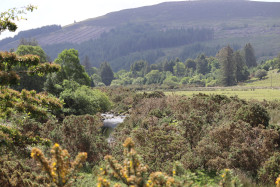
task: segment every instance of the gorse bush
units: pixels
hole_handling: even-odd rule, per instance
[[[226,168],[239,170],[255,177],[257,176],[257,172],[262,166],[274,153],[279,147],[279,130],[269,127],[269,114],[267,111],[267,106],[274,107],[268,104],[242,100],[235,97],[230,98],[225,96],[213,95],[209,96],[201,94],[189,98],[185,96],[165,96],[148,98],[138,93],[135,97],[135,101],[130,111],[130,115],[122,124],[118,125],[111,136],[115,139],[112,143],[112,154],[118,161],[122,160],[120,156],[123,149],[120,142],[122,142],[128,137],[132,137],[136,144],[135,149],[143,158],[143,162],[149,165],[150,171],[161,171],[172,175],[172,166],[174,161],[178,161],[182,163],[184,168],[193,171],[200,170],[204,170],[208,172],[216,172]]]
[[[101,160],[102,160],[104,156],[110,153],[110,148],[109,150],[108,144],[105,138],[102,134],[101,128],[103,125],[101,118],[102,117],[97,115],[93,116],[89,115],[76,116],[72,115],[66,117],[61,124],[53,120],[50,121],[43,126],[45,126],[42,131],[42,136],[46,137],[60,144],[66,149],[68,150],[70,155],[72,156],[76,155],[80,152],[88,152],[88,162],[93,165],[97,164]]]
[[[85,161],[87,157],[87,153],[84,152],[77,155],[75,161],[73,162],[70,161],[70,156],[67,150],[62,150],[59,145],[59,144],[56,143],[52,148],[51,153],[52,157],[51,160],[47,160],[41,150],[37,148],[33,148],[31,153],[31,157],[35,159],[37,161],[42,165],[42,169],[46,172],[48,176],[50,181],[57,186],[69,186],[73,181],[76,170],[81,167],[81,164]]]
[[[175,179],[161,172],[151,173],[149,177],[147,171],[148,167],[142,164],[140,158],[134,149],[134,143],[131,138],[127,138],[123,144],[124,148],[124,160],[122,165],[117,162],[112,156],[108,155],[105,158],[108,164],[107,164],[106,168],[100,168],[101,172],[101,175],[98,180],[98,186],[102,187],[110,186],[109,178],[115,178],[124,184],[128,186],[148,187],[149,186],[181,186],[179,182],[175,181]],[[121,186],[119,183],[113,186]],[[107,179],[104,177],[108,176]]]

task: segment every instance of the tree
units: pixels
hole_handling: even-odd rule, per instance
[[[194,71],[196,70],[196,64],[195,60],[191,59],[187,59],[185,63],[186,64],[186,68],[191,69]]]
[[[132,73],[133,77],[144,77],[147,72],[144,71],[148,68],[145,68],[149,65],[148,64],[146,61],[140,60],[135,62],[131,65],[130,70]]]
[[[84,65],[85,70],[88,74],[90,77],[93,73],[93,71],[91,67],[90,61],[88,56],[86,55],[82,63],[83,67]]]
[[[65,50],[61,52],[55,60],[54,63],[60,65],[61,67],[61,71],[48,76],[46,81],[44,85],[44,89],[49,92],[57,96],[58,96],[63,89],[61,87],[64,80],[72,80],[82,85],[85,85],[90,86],[91,82],[90,78],[87,73],[86,73],[84,68],[80,63],[78,52],[77,50],[73,49],[65,49]]]
[[[162,74],[163,73],[159,72],[159,70],[153,70],[150,72],[145,76],[147,80],[146,83],[147,84],[160,84],[162,81]]]
[[[46,79],[45,77],[36,75],[32,76],[29,76],[24,74],[20,76],[23,78],[20,81],[18,85],[15,85],[12,87],[13,89],[21,91],[22,89],[33,90],[37,90],[35,91],[40,92],[43,90],[43,86]],[[40,59],[40,63],[45,62],[46,62],[47,56],[46,58],[46,54],[40,46],[22,45],[20,45],[16,51],[16,54],[20,56],[29,55],[27,54],[37,55]],[[26,67],[21,67],[16,70],[21,71],[27,70],[26,69]]]
[[[106,86],[109,86],[114,78],[114,74],[109,63],[105,62],[103,62],[100,67],[100,73],[102,81]]]
[[[222,85],[227,86],[231,86],[235,84],[235,79],[234,72],[235,66],[233,58],[233,51],[230,46],[228,46],[223,48],[218,52],[217,57],[218,59],[221,67],[221,71],[220,80]]]
[[[174,75],[178,77],[183,77],[185,74],[185,64],[182,62],[176,62],[174,67],[173,68]]]
[[[195,61],[196,61],[196,66],[197,74],[201,74],[206,75],[204,74],[208,73],[209,70],[208,65],[208,60],[207,62],[206,58],[204,54],[202,54],[198,56]]]
[[[249,68],[254,67],[258,66],[257,65],[255,54],[254,50],[251,44],[249,43],[247,43],[244,48],[244,55],[246,64]]]
[[[255,73],[255,77],[259,79],[260,80],[262,80],[266,75],[267,77],[267,71],[263,69],[259,69],[261,70],[257,70]]]
[[[239,51],[235,51],[237,52],[234,52],[233,56],[235,64],[235,76],[236,82],[241,82],[247,80],[249,76],[249,71],[248,73],[247,67]]]

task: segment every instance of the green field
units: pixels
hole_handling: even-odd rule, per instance
[[[230,97],[231,96],[237,96],[240,98],[248,100],[252,100],[253,99],[261,101],[264,100],[280,100],[280,73],[277,73],[277,70],[273,70],[268,72],[268,76],[263,79],[264,80],[259,80],[254,78],[248,81],[241,85],[230,87],[217,87],[205,88],[207,87],[201,88],[191,88],[187,90],[181,91],[166,91],[165,93],[166,95],[175,94],[181,95],[192,96],[195,94],[203,93],[208,95],[213,94],[225,95]]]
[[[280,100],[280,89],[244,89],[236,90],[238,89],[233,89],[227,88],[229,89],[223,88],[225,89],[219,89],[210,91],[208,90],[203,90],[195,91],[197,90],[189,91],[184,91],[166,92],[164,93],[168,95],[173,94],[184,95],[188,96],[192,96],[195,94],[203,93],[208,95],[213,94],[225,95],[230,97],[231,96],[237,96],[240,98],[248,100],[252,100],[253,99],[262,101],[263,100],[270,100],[268,101],[275,100]]]

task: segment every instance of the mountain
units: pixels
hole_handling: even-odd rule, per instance
[[[27,38],[31,37],[36,39],[53,60],[64,48],[75,48],[79,50],[82,60],[85,56],[89,56],[92,65],[97,66],[103,61],[109,61],[115,71],[124,68],[128,68],[133,61],[142,58],[154,63],[164,59],[178,57],[183,58],[193,57],[199,53],[203,52],[209,55],[214,55],[220,47],[229,44],[236,49],[243,47],[246,43],[250,42],[255,49],[257,57],[260,59],[273,56],[280,52],[280,3],[274,2],[259,2],[239,0],[202,0],[195,1],[167,2],[156,5],[124,10],[110,13],[100,17],[89,19],[63,27],[57,26],[48,26],[41,28],[21,32],[13,38],[4,39],[0,41],[0,50],[8,50],[12,48],[16,48],[21,37]],[[171,39],[179,41],[172,43]],[[183,38],[196,38],[187,40]],[[198,31],[200,35],[194,35]]]

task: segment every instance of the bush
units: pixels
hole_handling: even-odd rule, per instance
[[[68,116],[64,119],[62,124],[58,124],[53,121],[48,122],[45,126],[45,132],[44,130],[45,135],[51,139],[55,142],[57,142],[67,149],[72,156],[76,155],[80,152],[88,152],[88,161],[94,165],[98,163],[104,156],[110,152],[109,149],[108,144],[104,136],[102,135],[101,128],[103,125],[101,118],[101,116],[90,116],[92,115],[76,116],[72,115]]]
[[[111,103],[105,93],[104,93],[99,90],[90,88],[86,86],[79,86],[77,82],[71,81],[67,81],[67,80],[63,82],[64,90],[60,95],[60,99],[65,101],[64,110],[62,111],[68,115],[75,114],[73,115],[95,114],[98,112],[104,112],[108,111],[111,107]]]
[[[251,126],[256,127],[259,125],[264,125],[266,128],[269,124],[270,117],[266,109],[259,104],[257,103],[250,103],[247,105],[243,105],[237,110],[236,115],[236,120],[242,120],[245,122],[249,123]]]
[[[266,161],[265,162],[259,170],[258,173],[258,177],[262,183],[268,183],[272,181],[275,181],[278,176],[280,172],[280,153],[278,152],[276,152]]]
[[[267,77],[267,71],[263,69],[259,69],[261,70],[257,70],[255,73],[255,77],[260,79],[260,80],[264,78],[266,75]]]

